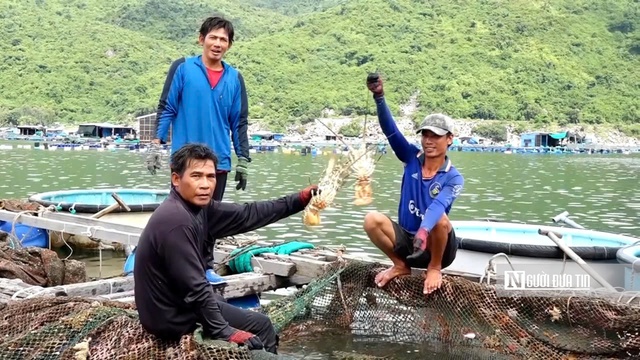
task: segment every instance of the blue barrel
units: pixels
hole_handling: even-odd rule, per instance
[[[49,248],[49,241],[48,232],[44,229],[28,226],[21,224],[15,224],[15,235],[20,242],[22,247],[32,247]],[[12,234],[12,223],[4,221],[0,221],[0,230]]]

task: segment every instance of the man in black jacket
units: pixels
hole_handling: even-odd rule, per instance
[[[150,333],[162,339],[176,339],[195,330],[198,323],[202,325],[204,334],[214,339],[225,340],[254,349],[263,348],[272,353],[277,353],[277,336],[269,318],[260,313],[235,307],[225,302],[223,298],[215,293],[206,278],[207,260],[213,245],[208,239],[215,239],[251,231],[302,211],[310,200],[317,186],[309,186],[300,192],[274,200],[241,204],[225,203],[211,200],[216,184],[216,172],[217,158],[206,145],[187,144],[171,156],[172,188],[168,198],[154,211],[141,235],[136,251],[136,259],[134,268],[135,288],[135,300],[142,326]]]

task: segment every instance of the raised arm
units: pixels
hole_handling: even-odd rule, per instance
[[[167,74],[159,102],[156,116],[157,122],[156,120],[155,138],[165,142],[167,139],[169,128],[174,119],[176,118],[178,110],[178,104],[183,84],[180,65],[184,63],[185,59],[181,58],[172,63]]]
[[[406,164],[407,163],[416,156],[419,151],[418,147],[411,144],[408,141],[399,130],[385,101],[384,96],[374,97],[376,105],[379,123],[381,128],[387,139],[392,149],[399,160]]]
[[[367,78],[367,88],[373,93],[373,97],[376,104],[378,118],[380,126],[387,139],[392,149],[399,160],[406,164],[419,153],[418,147],[411,145],[399,130],[386,103],[384,96],[383,83],[378,74],[370,74]]]
[[[420,227],[426,229],[429,233],[445,213],[445,209],[452,204],[462,191],[464,184],[464,180],[462,175],[458,174],[453,177],[445,184],[440,192],[427,209]]]
[[[250,162],[248,134],[248,99],[244,80],[240,72],[238,72],[238,78],[239,86],[234,98],[229,121],[232,134],[232,139],[235,151],[238,158],[243,158]]]
[[[229,325],[222,315],[219,307],[213,295],[213,290],[205,276],[205,269],[199,259],[197,248],[197,235],[190,227],[181,225],[168,232],[158,251],[165,260],[170,277],[169,281],[180,287],[180,293],[185,295],[183,299],[186,305],[195,312],[206,333],[217,339],[228,340],[236,330]]]
[[[297,193],[273,200],[252,202],[242,204],[228,203],[213,201],[209,207],[208,222],[209,234],[216,238],[231,236],[251,231],[265,226],[302,211],[306,205],[299,192]]]

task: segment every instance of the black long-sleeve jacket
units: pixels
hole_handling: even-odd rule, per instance
[[[305,208],[298,193],[274,200],[237,204],[213,201],[207,208],[196,207],[183,200],[173,188],[168,198],[154,211],[141,235],[136,251],[136,259],[134,268],[135,288],[135,301],[141,323],[146,330],[158,337],[166,339],[176,339],[195,330],[197,323],[201,323],[206,333],[214,338],[227,340],[234,331],[221,315],[218,305],[213,296],[213,290],[205,276],[207,263],[206,256],[209,252],[208,237],[215,239],[247,232],[262,227],[299,212]]]

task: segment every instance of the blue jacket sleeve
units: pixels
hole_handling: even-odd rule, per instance
[[[421,223],[421,227],[427,229],[427,231],[431,231],[436,224],[445,213],[446,208],[452,205],[463,189],[464,181],[462,175],[458,174],[449,180],[443,187],[441,191],[426,210],[424,218]]]
[[[382,130],[389,142],[390,146],[400,161],[406,164],[413,158],[416,156],[419,151],[417,147],[409,143],[402,133],[398,129],[396,124],[386,103],[384,97],[374,97],[376,104],[379,123]]]
[[[180,65],[184,63],[185,59],[181,58],[173,62],[169,69],[163,88],[159,102],[156,116],[157,120],[156,125],[156,138],[166,142],[170,125],[177,116],[178,104],[181,95],[183,82],[182,77],[182,68]]]
[[[230,115],[229,121],[232,132],[232,139],[235,151],[238,158],[244,158],[250,161],[248,135],[248,99],[244,80],[240,72],[238,72],[239,87],[235,94]]]

